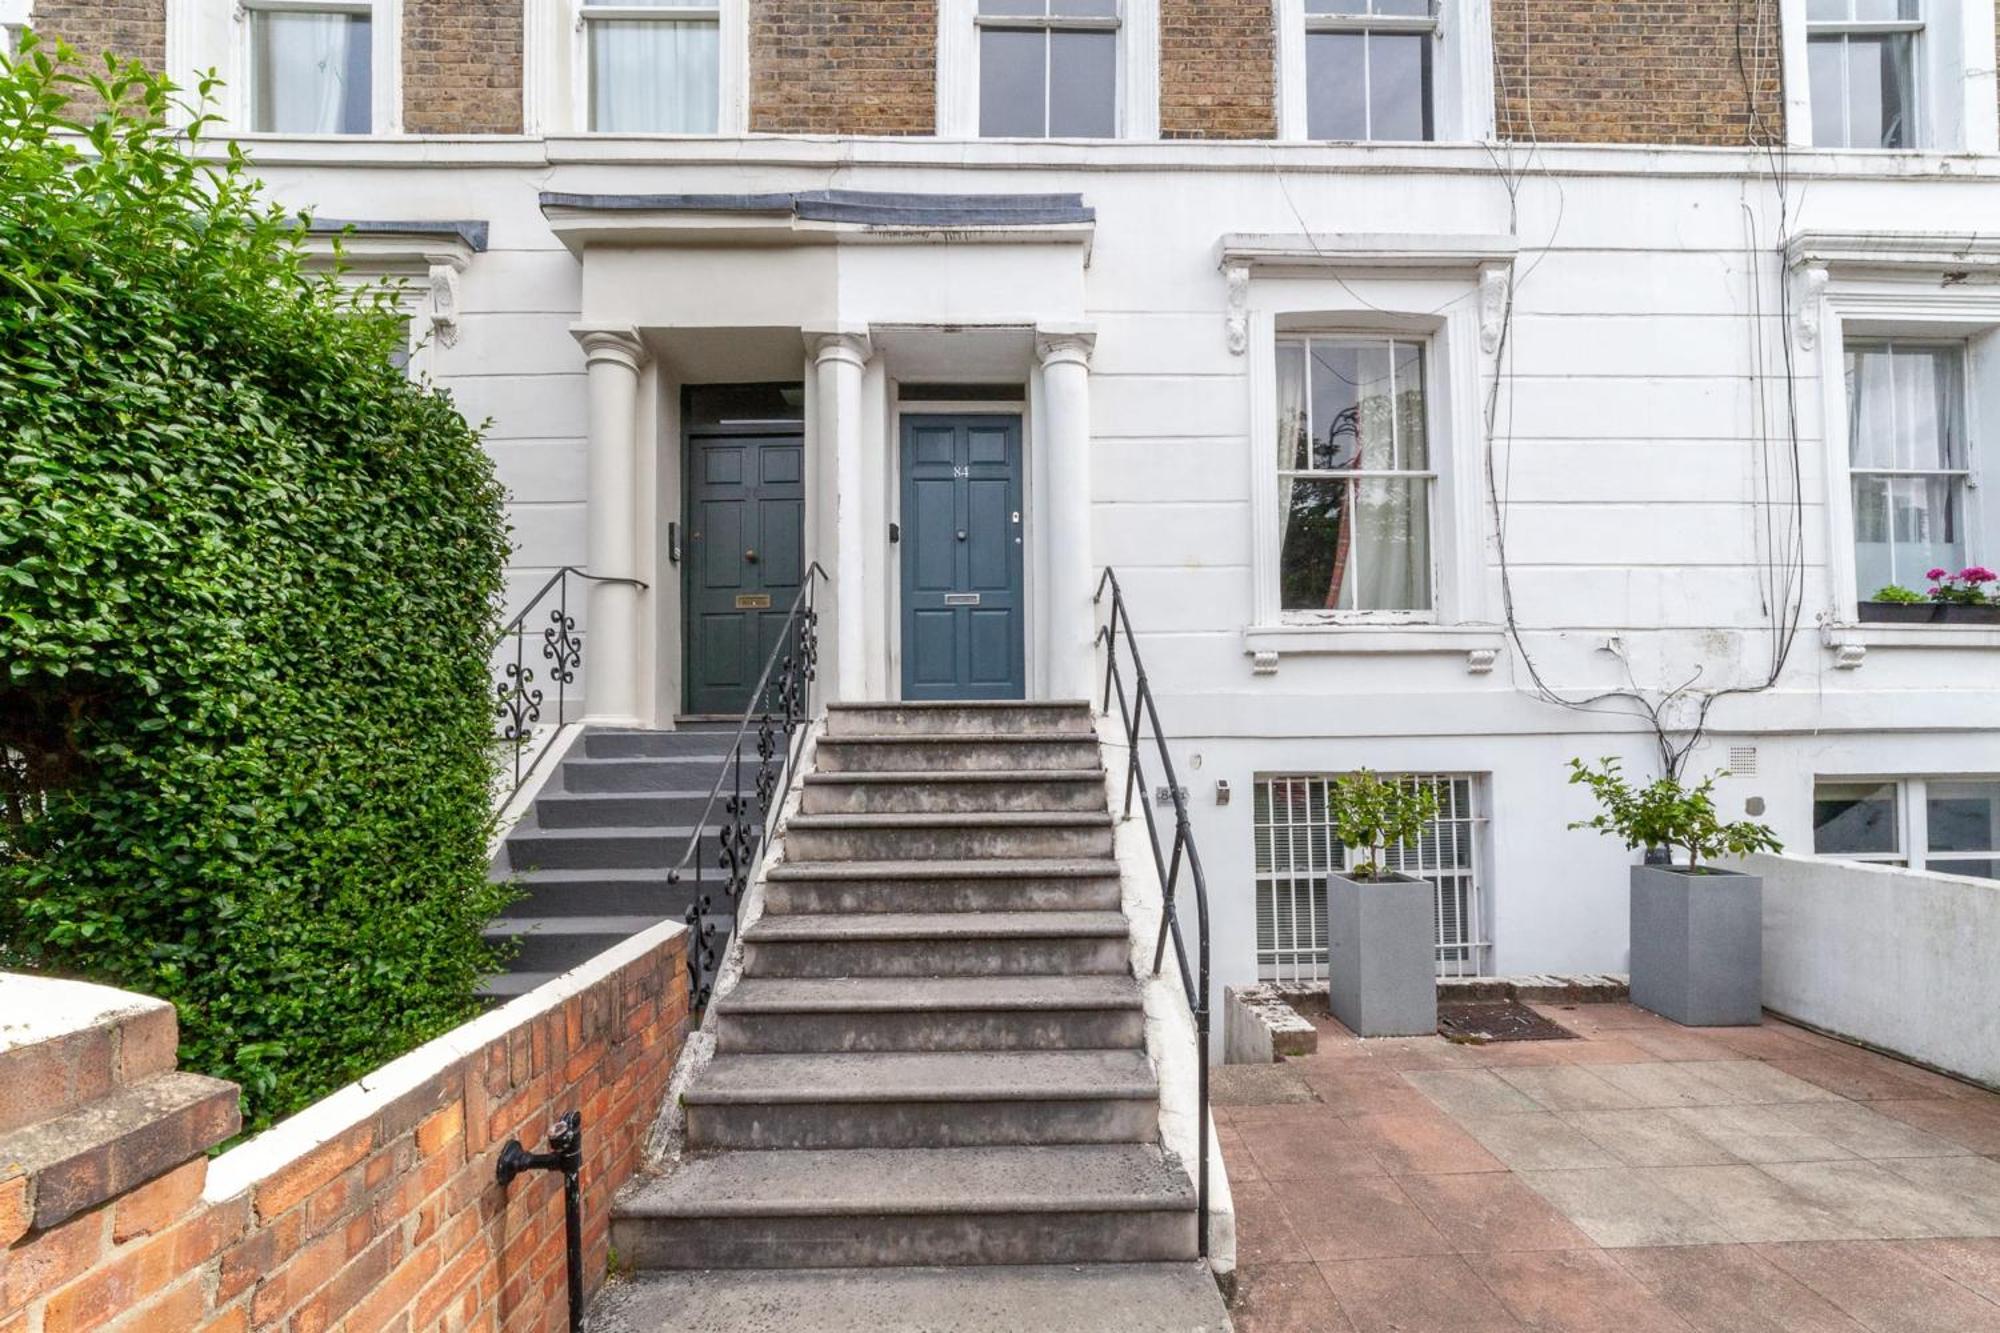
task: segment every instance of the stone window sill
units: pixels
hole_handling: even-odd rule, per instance
[[[1501,628],[1489,626],[1444,626],[1432,624],[1302,624],[1245,627],[1244,652],[1253,658],[1253,672],[1262,675],[1275,674],[1283,657],[1293,655],[1442,655],[1463,654],[1469,674],[1486,674],[1492,670],[1507,637]]]
[[[1868,652],[1872,648],[1969,649],[2000,650],[2000,626],[1951,624],[1828,624],[1822,626],[1821,635],[1824,647],[1834,654],[1836,669],[1851,670],[1862,666]]]

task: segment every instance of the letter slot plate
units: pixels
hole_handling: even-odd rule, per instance
[[[981,604],[981,594],[976,593],[948,593],[943,596],[943,603],[948,606],[976,606]]]
[[[735,609],[744,610],[763,610],[771,608],[772,602],[770,594],[740,594],[735,597],[734,602]]]

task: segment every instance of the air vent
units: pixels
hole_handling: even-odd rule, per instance
[[[1728,773],[1734,777],[1751,777],[1757,775],[1758,761],[1758,752],[1756,746],[1731,746],[1728,752]]]

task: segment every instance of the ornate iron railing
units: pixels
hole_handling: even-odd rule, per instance
[[[816,590],[826,573],[814,562],[808,569],[760,675],[685,852],[667,876],[670,885],[692,882],[694,895],[686,912],[690,1006],[698,1012],[709,1000],[727,937],[717,940],[714,922],[717,890],[733,921],[758,860],[767,845],[794,774],[812,712],[812,688],[818,664]],[[753,769],[746,789],[745,766]],[[713,852],[712,868],[703,851]]]
[[[1105,568],[1093,599],[1101,606],[1107,588],[1111,594],[1110,608],[1095,638],[1106,650],[1103,713],[1108,716],[1115,687],[1128,754],[1123,816],[1130,816],[1135,792],[1140,794],[1163,896],[1162,916],[1153,965],[1154,976],[1161,974],[1167,942],[1172,941],[1181,978],[1195,1023],[1198,1100],[1196,1163],[1199,1253],[1208,1257],[1209,1180],[1208,1167],[1210,981],[1210,946],[1206,882],[1190,822],[1186,794],[1179,782],[1160,722],[1154,697],[1115,572]],[[1144,798],[1147,775],[1141,752],[1142,732],[1149,727],[1174,815],[1171,844],[1164,844],[1154,800]],[[1184,869],[1194,896],[1196,964],[1191,968],[1177,901],[1177,890]],[[1134,681],[1129,691],[1119,657],[1119,640],[1122,636]]]
[[[547,612],[547,624],[539,629],[541,659],[547,664],[547,684],[555,690],[555,725],[567,722],[567,690],[581,668],[584,646],[568,603],[569,580],[622,584],[643,590],[647,585],[637,580],[597,575],[565,565],[550,577],[503,629],[496,646],[503,650],[511,639],[512,661],[503,659],[496,675],[494,714],[500,725],[500,739],[509,748],[512,777],[509,800],[532,774],[549,747],[538,748],[523,770],[523,754],[541,717],[548,696],[526,654],[531,634],[530,617],[554,596]]]

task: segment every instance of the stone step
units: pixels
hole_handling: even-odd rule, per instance
[[[722,763],[720,757],[636,758],[571,758],[564,760],[560,773],[561,790],[574,793],[603,792],[642,793],[667,793],[711,790]]]
[[[807,914],[1023,912],[1046,911],[1117,911],[1122,899],[1117,863],[1108,859],[1036,860],[837,862],[781,861],[768,869],[766,887],[766,911],[774,916]]]
[[[658,869],[664,881],[665,871],[679,861],[694,830],[690,827],[624,827],[545,829],[531,824],[518,827],[508,835],[505,844],[509,870],[522,871],[541,869]]]
[[[179,1017],[173,1004],[107,986],[30,973],[0,972],[0,1089],[0,1135],[77,1110],[114,1090],[176,1071]],[[0,1158],[0,1175],[6,1172],[5,1158]]]
[[[1038,734],[973,736],[930,733],[856,733],[842,737],[826,736],[817,744],[815,768],[826,773],[899,771],[903,772],[948,773],[1033,770],[1074,770],[1101,766],[1098,742],[1094,735],[1059,736]]]
[[[965,736],[1036,733],[1095,734],[1091,704],[1084,700],[1052,702],[986,701],[945,701],[832,703],[827,710],[827,736],[837,738],[860,734],[951,734]]]
[[[1144,1143],[1157,1138],[1158,1086],[1145,1053],[1136,1051],[717,1055],[683,1093],[689,1149],[772,1149],[929,1148],[1078,1143]]]
[[[667,918],[665,913],[638,915],[569,915],[549,917],[512,916],[496,918],[482,932],[489,941],[511,942],[515,949],[509,967],[531,972],[566,972]],[[718,933],[734,919],[717,917]]]
[[[623,1260],[640,1269],[804,1268],[1185,1260],[1196,1256],[1195,1193],[1186,1173],[1150,1145],[1118,1144],[964,1149],[724,1152],[685,1160],[672,1174],[624,1191],[614,1207],[611,1243]]]
[[[798,815],[791,818],[785,832],[787,855],[806,860],[951,860],[1109,857],[1113,851],[1113,820],[1106,811],[961,814]]]
[[[1144,1011],[1137,984],[1130,976],[1024,976],[1008,977],[780,979],[746,978],[716,1003],[718,1052],[751,1054],[963,1050],[1042,1050],[1137,1049],[1144,1044]]]
[[[791,978],[1130,974],[1128,926],[1119,911],[1071,912],[1016,912],[781,916],[768,913],[744,931],[746,975]]]
[[[638,793],[545,791],[534,802],[535,823],[543,829],[654,826],[691,826],[709,812],[710,788],[696,790]],[[719,817],[729,793],[717,797],[712,813]]]
[[[809,773],[803,783],[803,812],[809,814],[914,813],[979,813],[1025,811],[1101,811],[1107,808],[1103,770],[1087,767],[1079,770],[1003,771],[976,773],[899,772]]]
[[[607,1284],[591,1310],[587,1333],[893,1333],[1229,1333],[1232,1325],[1214,1279],[1205,1262],[848,1269],[641,1272],[632,1281]]]
[[[591,758],[624,758],[645,757],[660,758],[705,757],[713,764],[734,748],[737,730],[732,727],[725,730],[588,730],[583,737],[581,755]],[[755,754],[755,732],[753,728],[745,755]]]
[[[535,869],[512,876],[521,894],[507,909],[510,917],[658,915],[677,917],[684,914],[697,892],[693,880],[678,885],[668,883],[666,872],[657,868],[587,869]],[[710,883],[719,883],[719,873],[710,870]]]

